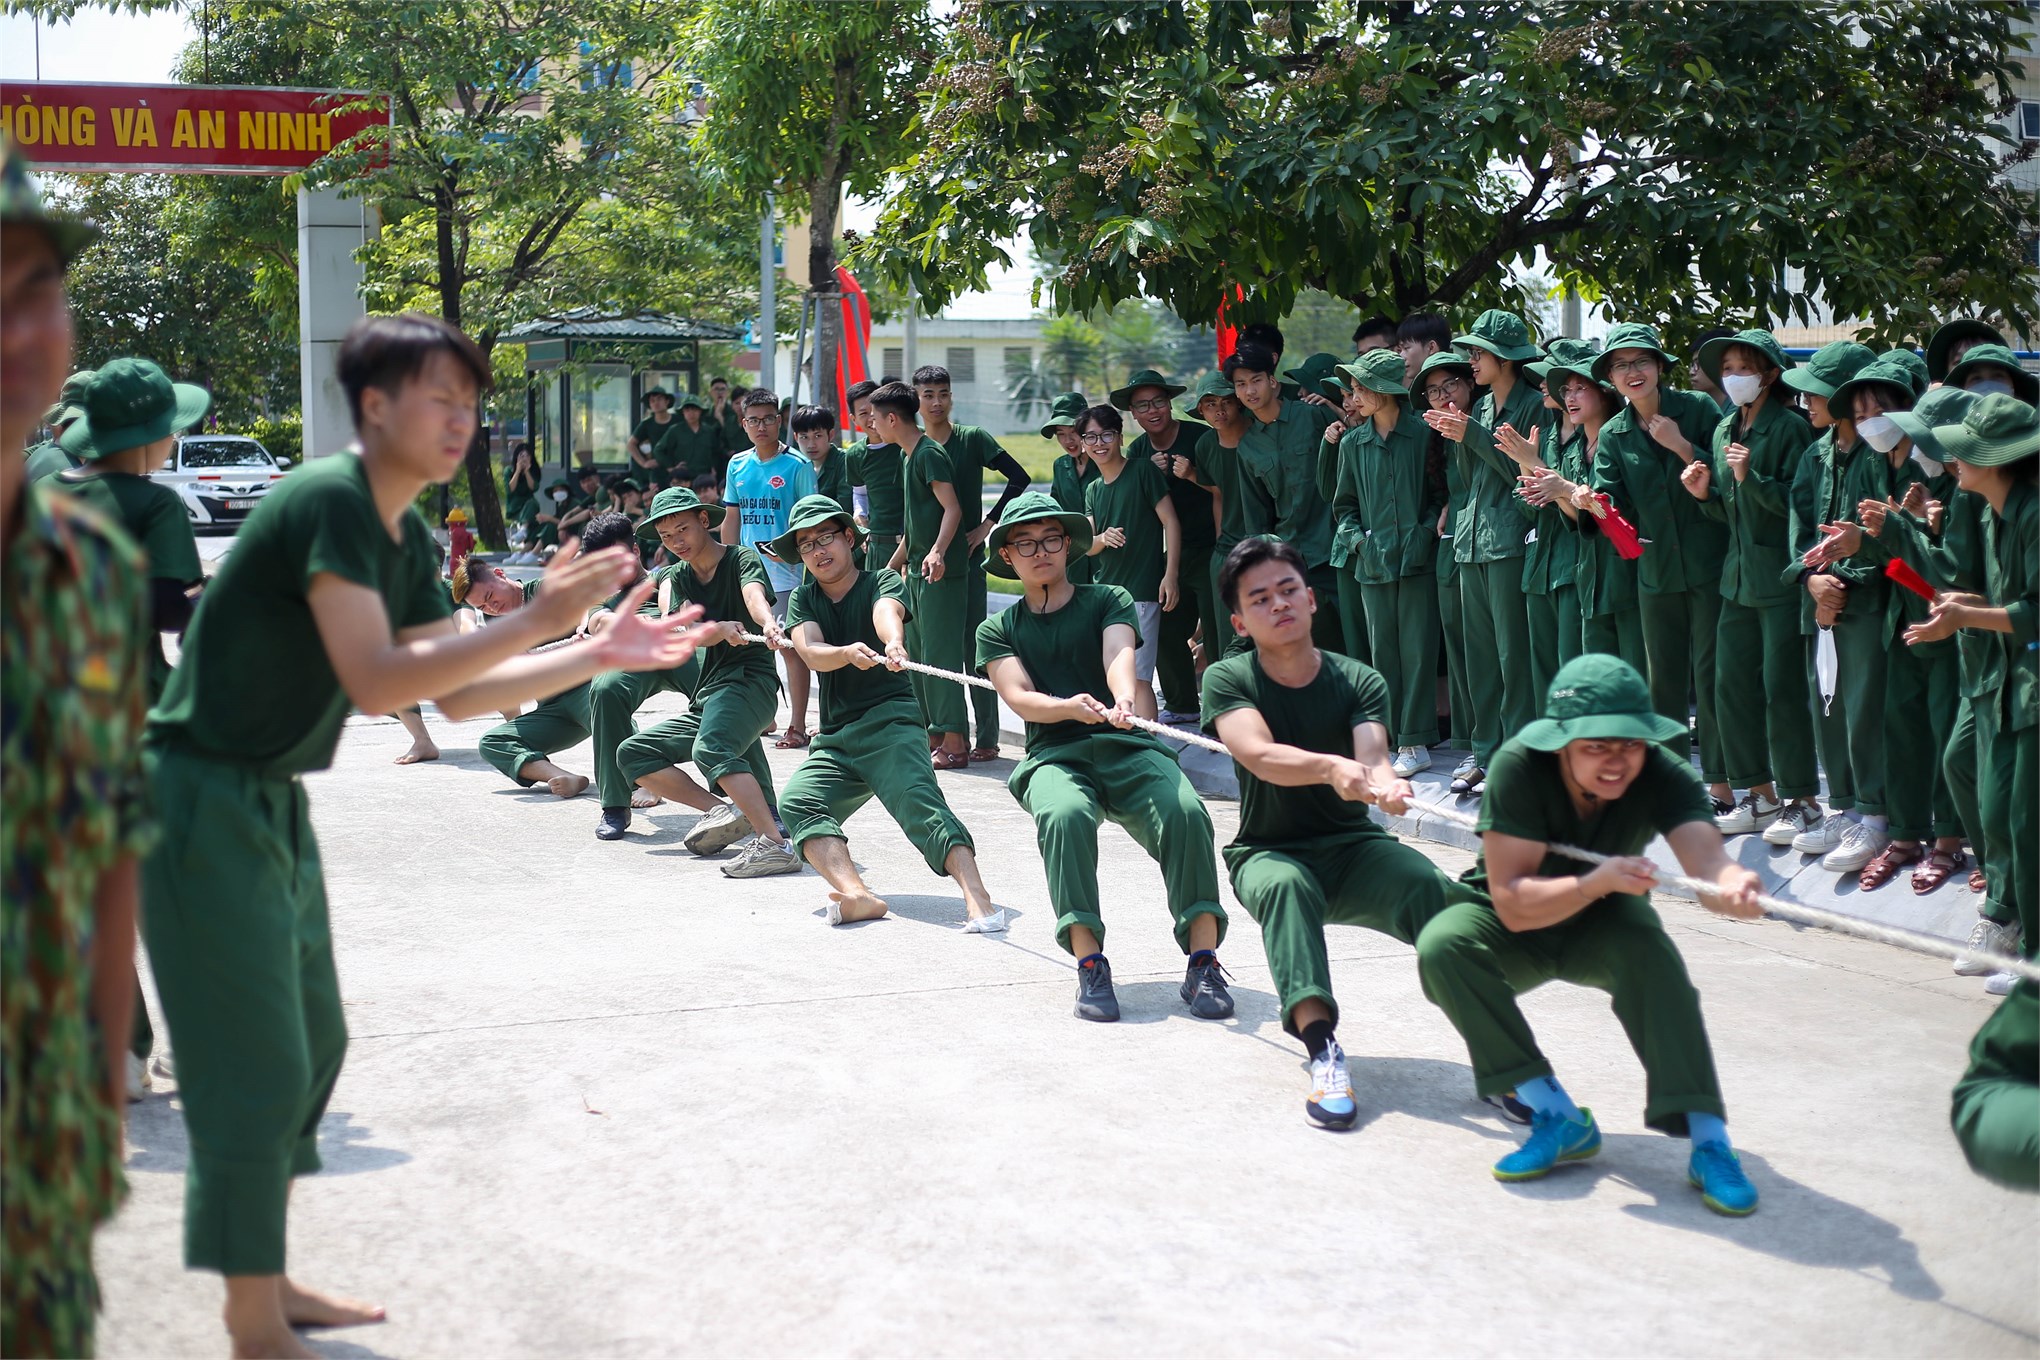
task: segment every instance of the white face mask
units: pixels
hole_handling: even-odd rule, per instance
[[[1856,422],[1857,432],[1871,447],[1881,453],[1888,453],[1898,445],[1904,437],[1903,432],[1885,415],[1876,415]]]
[[[1724,374],[1720,382],[1725,393],[1737,407],[1747,406],[1756,401],[1761,394],[1763,386],[1761,377],[1747,374]]]
[[[568,493],[564,490],[556,490],[551,493],[553,499],[557,502],[562,502],[568,499]]]
[[[1928,456],[1915,444],[1910,454],[1910,461],[1919,467],[1924,474],[1930,478],[1936,478],[1942,476],[1946,470],[1944,464]]]
[[[1966,385],[1965,390],[1980,397],[1989,394],[2013,395],[2013,389],[2008,381],[1992,378],[1974,380]]]

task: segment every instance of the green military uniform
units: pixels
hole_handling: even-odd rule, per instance
[[[147,477],[120,473],[97,473],[83,467],[75,472],[58,474],[45,483],[96,510],[124,528],[145,554],[148,578],[185,588],[202,583],[204,576],[188,514],[175,491]],[[160,698],[171,670],[158,632],[150,645],[149,694],[151,701]]]
[[[946,640],[940,651],[956,660],[945,669],[967,671],[977,630],[989,613],[984,549],[964,550],[968,534],[984,522],[983,479],[985,470],[1008,454],[990,433],[975,426],[956,426],[943,446],[949,456],[962,518],[943,581],[937,584],[923,608],[933,612],[923,620],[924,637],[951,635],[947,614],[955,591],[962,590],[963,612],[953,651]],[[949,682],[935,682],[936,688],[956,700],[958,719],[967,707],[974,732],[973,749],[996,749],[999,744],[999,714],[996,694],[973,688],[966,693]],[[960,721],[947,731],[964,731]]]
[[[931,871],[942,876],[951,851],[974,848],[973,840],[942,795],[927,754],[924,721],[906,672],[848,667],[819,673],[821,719],[807,756],[789,782],[779,803],[789,836],[798,851],[815,836],[846,838],[843,824],[874,795],[914,845]],[[829,645],[863,644],[882,654],[884,650],[872,613],[881,598],[906,603],[906,583],[896,574],[883,568],[860,572],[841,599],[835,600],[811,578],[792,593],[785,621],[789,634],[811,622]]]
[[[675,424],[679,423],[674,413],[669,410],[666,419],[662,421],[655,416],[648,415],[637,423],[631,434],[631,457],[628,461],[634,466],[643,466],[638,460],[637,454],[648,456],[663,469],[672,465],[667,460],[659,456],[660,449]]]
[[[1125,545],[1116,549],[1108,548],[1090,557],[1096,583],[1123,588],[1136,603],[1154,603],[1158,600],[1160,584],[1169,565],[1177,566],[1179,582],[1181,564],[1165,563],[1165,533],[1156,506],[1169,498],[1165,477],[1148,460],[1128,458],[1115,478],[1107,482],[1102,475],[1086,484],[1084,510],[1096,533],[1116,527],[1125,532]]]
[[[1733,717],[1720,729],[1724,775],[1731,787],[1748,788],[1774,781],[1780,800],[1810,798],[1820,792],[1811,703],[1801,640],[1798,589],[1784,578],[1790,558],[1790,494],[1799,466],[1816,437],[1805,418],[1782,403],[1783,392],[1773,387],[1753,414],[1737,409],[1718,421],[1709,448],[1711,483],[1701,510],[1727,526],[1729,538],[1719,586],[1721,598],[1714,685],[1717,711]],[[1731,343],[1766,352],[1782,371],[1793,365],[1766,331],[1709,342],[1700,361],[1718,373],[1720,352]],[[1727,464],[1726,449],[1734,443],[1750,450],[1744,477],[1738,480]]]
[[[1097,829],[1102,818],[1117,822],[1160,865],[1177,944],[1188,955],[1191,923],[1200,914],[1216,917],[1221,942],[1227,921],[1220,904],[1210,816],[1172,755],[1155,737],[1134,731],[1067,721],[1026,726],[1026,754],[1007,782],[1010,791],[1034,819],[1054,909],[1058,944],[1069,951],[1071,928],[1084,925],[1103,943],[1105,936],[1097,878]],[[1086,693],[1111,701],[1101,642],[1108,626],[1121,623],[1139,633],[1132,598],[1116,586],[1082,585],[1058,610],[1036,614],[1024,598],[990,619],[978,629],[976,667],[981,674],[993,661],[1012,656],[1024,666],[1034,690],[1061,698]]]
[[[1239,831],[1224,852],[1235,893],[1260,926],[1286,1032],[1299,1034],[1293,1011],[1303,1000],[1320,1000],[1338,1020],[1324,930],[1326,923],[1359,924],[1410,944],[1445,905],[1446,882],[1429,860],[1373,822],[1364,804],[1343,800],[1326,784],[1287,786],[1268,783],[1236,763],[1241,792]],[[1220,717],[1243,708],[1261,713],[1275,743],[1351,758],[1355,727],[1389,723],[1389,688],[1379,673],[1363,662],[1320,650],[1319,672],[1303,687],[1288,687],[1269,678],[1254,651],[1224,658],[1207,669],[1203,682],[1203,723],[1215,735]]]
[[[1285,398],[1275,421],[1265,423],[1251,416],[1237,450],[1241,482],[1254,484],[1257,499],[1270,509],[1268,532],[1294,545],[1306,560],[1307,579],[1319,601],[1313,624],[1313,640],[1322,648],[1336,652],[1344,648],[1343,627],[1337,611],[1337,572],[1331,565],[1332,529],[1330,502],[1335,487],[1333,462],[1322,439],[1334,417],[1325,407]]]
[[[1085,514],[1085,494],[1089,486],[1099,480],[1100,475],[1094,462],[1086,457],[1080,474],[1073,456],[1064,454],[1057,457],[1052,467],[1051,494],[1064,509],[1079,514]],[[1068,576],[1073,584],[1089,584],[1095,581],[1094,558],[1072,559],[1068,565]]]
[[[866,564],[873,569],[887,567],[904,531],[904,489],[902,481],[904,458],[895,445],[874,445],[861,441],[846,451],[845,466],[851,486],[865,488],[868,511],[867,517]]]
[[[592,682],[586,682],[537,703],[532,710],[489,730],[478,740],[478,752],[495,768],[522,787],[531,787],[536,781],[523,777],[521,771],[526,765],[572,747],[589,738],[591,731],[590,694]],[[528,606],[541,589],[541,580],[532,580],[522,585],[524,603]]]
[[[95,896],[102,875],[156,843],[140,748],[150,646],[143,557],[110,519],[51,492],[46,485],[24,487],[21,517],[0,552],[0,702],[7,714],[0,754],[0,798],[7,811],[0,832],[0,1123],[0,1192],[6,1215],[5,1299],[0,1304],[0,1352],[10,1355],[90,1355],[100,1298],[92,1261],[93,1225],[110,1217],[124,1195],[120,1124],[109,1101],[104,1048],[90,1016]]]
[[[1987,633],[1985,681],[1975,702],[1979,752],[1983,766],[1979,810],[1989,836],[2010,849],[2003,902],[2021,921],[2026,957],[2035,957],[2040,945],[2040,853],[2033,831],[2040,818],[2034,792],[2040,785],[2040,758],[2036,758],[2036,737],[2040,737],[2040,686],[2035,667],[2036,616],[2040,616],[2040,490],[2027,480],[2012,487],[2002,515],[1991,513],[1984,522],[1985,601],[2011,615],[2011,633]],[[1968,419],[1976,420],[2006,398],[1987,398]],[[1949,446],[1951,456],[1964,457],[1964,450]]]
[[[623,740],[616,749],[616,766],[629,787],[653,771],[692,761],[707,786],[717,789],[727,775],[747,771],[757,779],[768,805],[777,810],[774,783],[761,738],[775,724],[779,683],[773,652],[762,644],[719,643],[701,651],[699,675],[686,713],[662,721]],[[761,557],[750,545],[728,545],[711,578],[702,580],[687,561],[675,562],[658,572],[661,599],[670,597],[672,609],[698,603],[706,620],[739,622],[747,632],[757,628],[744,601],[744,586],[759,584],[769,601],[777,600]]]
[[[963,659],[949,643],[952,622],[959,628],[962,615],[954,592],[939,595],[934,602],[942,620],[931,645],[926,626],[926,609],[930,602],[922,565],[939,535],[944,511],[932,488],[938,483],[948,483],[953,493],[957,490],[950,457],[943,446],[924,434],[903,460],[903,521],[906,546],[905,566],[908,591],[907,649],[916,659],[951,670],[963,670]],[[913,682],[931,737],[965,729],[964,704],[957,686],[915,673]],[[944,562],[945,578],[953,572],[970,518],[970,506],[962,505],[962,515]]]
[[[1214,596],[1213,555],[1216,539],[1211,493],[1195,481],[1195,449],[1202,426],[1179,421],[1176,441],[1166,450],[1157,450],[1145,431],[1130,442],[1126,456],[1130,463],[1138,462],[1153,467],[1152,456],[1158,453],[1188,458],[1194,467],[1192,478],[1177,477],[1173,471],[1162,473],[1167,495],[1178,518],[1182,560],[1177,565],[1179,603],[1175,609],[1163,611],[1155,673],[1164,707],[1183,714],[1196,711],[1198,695],[1196,665],[1189,646],[1200,622],[1208,620]]]
[[[1951,1124],[1971,1167],[1990,1180],[2017,1189],[2040,1190],[2040,989],[2032,980],[2021,980],[1978,1031],[1971,1045],[1969,1066],[1951,1094]]]
[[[1361,622],[1368,633],[1368,651],[1389,695],[1385,723],[1397,747],[1428,747],[1437,741],[1436,685],[1439,639],[1435,576],[1438,541],[1435,526],[1440,506],[1426,473],[1426,456],[1431,432],[1419,413],[1405,406],[1385,439],[1370,417],[1341,437],[1333,509],[1336,525],[1332,562],[1356,583],[1366,602]],[[1393,351],[1378,351],[1400,364]]]
[[[1556,504],[1525,508],[1532,525],[1524,557],[1522,586],[1525,602],[1534,694],[1545,694],[1558,668],[1584,651],[1584,618],[1581,612],[1577,580],[1580,543],[1568,514]],[[1540,459],[1546,466],[1557,470],[1565,465],[1567,445],[1584,445],[1584,428],[1565,426],[1562,415],[1555,415],[1547,424],[1540,441]]]
[[[1464,440],[1452,448],[1468,491],[1453,528],[1452,550],[1457,566],[1466,659],[1466,685],[1473,718],[1474,748],[1483,768],[1500,743],[1533,717],[1537,707],[1529,649],[1529,616],[1523,590],[1523,559],[1531,524],[1516,490],[1516,464],[1494,444],[1493,429],[1504,423],[1529,438],[1541,440],[1547,420],[1540,394],[1527,382],[1517,382],[1499,408],[1491,392],[1480,396],[1469,419]]]
[[[1645,895],[1609,894],[1555,926],[1512,932],[1495,911],[1484,854],[1451,891],[1455,900],[1424,929],[1416,943],[1424,993],[1445,1012],[1466,1042],[1479,1094],[1496,1095],[1553,1072],[1518,1005],[1516,996],[1555,979],[1604,990],[1647,1075],[1645,1123],[1669,1134],[1684,1135],[1689,1112],[1726,1116],[1698,999],[1680,954]],[[1642,771],[1623,796],[1589,818],[1578,814],[1561,773],[1563,733],[1546,736],[1547,719],[1502,746],[1490,765],[1477,828],[1529,841],[1575,845],[1610,856],[1637,855],[1654,836],[1695,821],[1712,826],[1712,801],[1685,761],[1660,745],[1649,748]],[[1548,851],[1538,871],[1541,876],[1568,876],[1585,870],[1567,857]],[[1561,670],[1560,686],[1584,667],[1623,665],[1612,658],[1585,657]],[[1640,676],[1631,674],[1637,705],[1649,702]],[[1660,718],[1658,732],[1672,736],[1674,719]]]
[[[665,468],[684,468],[692,475],[718,470],[718,458],[733,448],[747,446],[748,442],[740,438],[737,445],[728,445],[726,429],[703,414],[698,427],[690,427],[684,411],[690,406],[700,410],[700,403],[691,396],[682,399],[673,421],[667,425],[654,451],[655,458]]]
[[[847,509],[852,503],[852,484],[847,459],[843,450],[832,442],[820,461],[809,459],[813,469],[816,494],[826,496]]]
[[[191,1149],[186,1182],[186,1265],[232,1275],[282,1274],[285,1264],[284,1220],[289,1179],[320,1169],[315,1133],[347,1047],[319,856],[301,776],[328,766],[350,706],[325,651],[307,596],[315,577],[326,573],[379,594],[394,632],[436,623],[451,612],[430,530],[415,510],[405,511],[401,541],[390,539],[358,456],[339,454],[310,461],[276,486],[249,518],[199,606],[165,696],[151,715],[148,737],[156,800],[165,815],[165,839],[144,866],[144,931],[173,1042]]]
[[[31,447],[25,454],[26,466],[25,482],[32,483],[80,466],[80,461],[67,454],[54,439]]]

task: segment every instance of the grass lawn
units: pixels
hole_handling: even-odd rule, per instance
[[[1041,437],[1036,429],[999,435],[999,442],[1027,471],[1032,484],[1046,491],[1051,480],[1054,461],[1063,452],[1060,444],[1053,439]]]

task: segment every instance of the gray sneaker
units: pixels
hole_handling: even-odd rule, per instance
[[[683,839],[683,846],[694,855],[703,856],[718,854],[752,834],[749,822],[733,803],[725,802],[701,816]]]
[[[1235,1014],[1235,1004],[1226,986],[1227,976],[1215,955],[1207,955],[1202,962],[1193,961],[1188,964],[1184,980],[1179,990],[1180,997],[1196,1017],[1208,1019],[1225,1019]]]
[[[1088,962],[1079,964],[1077,971],[1079,984],[1074,1013],[1079,1018],[1100,1022],[1114,1022],[1120,1020],[1120,1010],[1113,987],[1109,961],[1101,954]]]
[[[722,874],[732,878],[752,878],[800,872],[802,862],[789,843],[766,837],[754,837],[747,843],[734,860],[722,866]]]
[[[2001,924],[1986,918],[1979,918],[1967,940],[1968,947],[1997,954],[2016,955],[2019,951],[2021,930],[2017,923]],[[1953,966],[1954,973],[1963,976],[1989,976],[1997,973],[1994,965],[1974,956],[1968,956],[1956,961]]]

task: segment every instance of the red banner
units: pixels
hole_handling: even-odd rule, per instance
[[[0,80],[0,133],[11,137],[36,168],[67,171],[142,171],[244,174],[282,174],[303,171],[365,129],[389,124],[388,98],[344,91],[186,85],[87,84]],[[340,111],[367,99],[374,107]]]

